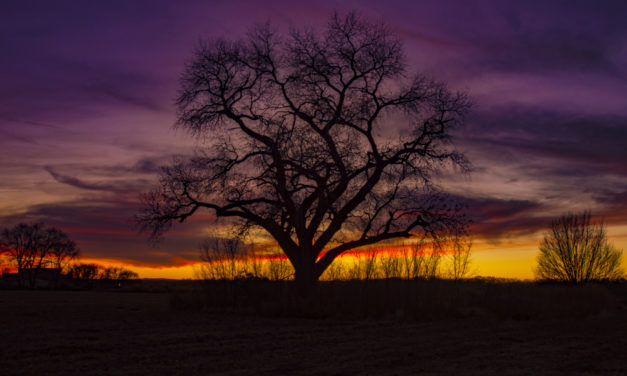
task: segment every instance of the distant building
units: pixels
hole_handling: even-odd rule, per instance
[[[16,273],[2,273],[2,281],[10,287],[20,287],[43,288],[51,288],[56,286],[61,281],[67,279],[66,275],[62,275],[60,269],[46,268],[34,268],[30,269],[23,269]]]
[[[141,283],[141,280],[134,278],[124,278],[120,279],[102,278],[96,276],[92,278],[72,278],[72,276],[67,274],[62,274],[60,269],[48,268],[35,268],[31,269],[24,269],[16,273],[5,272],[0,277],[0,288],[22,288],[45,289],[61,288],[66,289],[105,289],[120,288]]]

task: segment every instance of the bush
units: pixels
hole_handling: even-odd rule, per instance
[[[552,222],[550,230],[545,235],[540,247],[540,251],[536,273],[538,279],[545,280],[567,281],[577,283],[592,281],[615,280],[621,278],[623,273],[620,268],[622,251],[615,248],[607,239],[603,223],[592,223],[590,213],[585,212],[581,214],[566,214]]]

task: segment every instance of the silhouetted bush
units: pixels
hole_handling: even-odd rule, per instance
[[[545,235],[540,247],[536,272],[537,278],[541,280],[553,280],[579,283],[592,281],[615,280],[622,277],[622,271],[620,267],[622,252],[608,242],[603,223],[592,223],[589,211],[581,214],[566,214],[552,222],[550,230]]]
[[[18,287],[28,286],[34,288],[44,285],[48,287],[56,285],[58,281],[58,277],[70,261],[78,257],[80,251],[75,243],[65,232],[53,227],[47,227],[41,223],[30,224],[20,223],[11,228],[6,228],[0,231],[0,257],[6,255],[10,263],[9,265],[17,271],[15,275]],[[50,278],[52,274],[56,278]]]
[[[121,287],[123,282],[126,282],[138,279],[138,274],[130,270],[120,267],[106,267],[96,264],[79,263],[69,266],[67,274],[73,281],[73,287],[92,288],[96,286],[109,287]]]

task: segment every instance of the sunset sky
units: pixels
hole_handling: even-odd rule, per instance
[[[368,20],[384,20],[402,38],[411,69],[447,82],[450,88],[468,91],[475,104],[465,128],[456,134],[455,143],[473,163],[471,175],[442,177],[441,184],[466,202],[472,223],[476,274],[531,279],[539,238],[554,217],[569,211],[591,210],[594,216],[605,219],[610,239],[621,249],[627,249],[627,6],[626,1],[122,1],[27,1],[3,2],[0,7],[0,228],[37,220],[62,229],[78,242],[86,261],[126,264],[145,277],[193,277],[191,264],[198,261],[197,245],[214,222],[201,215],[175,228],[157,248],[133,227],[131,220],[138,209],[139,195],[154,186],[159,168],[177,154],[189,154],[198,143],[184,132],[173,130],[178,78],[196,43],[204,37],[242,37],[250,26],[269,20],[282,30],[305,25],[322,26],[334,10],[359,10]]]

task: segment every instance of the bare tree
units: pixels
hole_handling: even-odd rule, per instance
[[[119,282],[137,279],[139,277],[137,273],[122,267],[103,267],[97,266],[98,272],[96,277],[99,279],[110,280]]]
[[[20,287],[24,285],[26,275],[30,286],[34,288],[37,275],[43,268],[53,268],[59,271],[72,259],[78,256],[79,252],[75,242],[69,239],[68,235],[62,231],[55,228],[46,228],[42,223],[29,224],[21,223],[11,228],[4,229],[0,235],[0,244],[18,271]]]
[[[454,234],[449,241],[449,266],[448,275],[454,280],[460,280],[468,276],[472,273],[471,268],[472,259],[471,258],[472,242],[466,237],[459,234]]]
[[[29,267],[31,256],[34,251],[37,247],[37,243],[39,240],[41,224],[30,225],[21,223],[11,228],[7,228],[2,231],[0,243],[2,246],[3,252],[9,256],[9,260],[13,262],[18,272],[20,286],[24,286],[23,274],[23,270]]]
[[[324,273],[321,277],[321,279],[330,281],[337,280],[343,280],[346,274],[346,269],[340,259],[336,259],[327,269],[325,269]]]
[[[337,256],[348,250],[390,239],[438,234],[443,228],[464,222],[433,184],[433,176],[447,166],[465,167],[467,162],[451,145],[451,130],[462,124],[470,104],[465,93],[449,91],[444,84],[408,72],[401,43],[383,24],[368,23],[353,12],[343,16],[333,14],[325,30],[294,30],[287,35],[279,35],[268,25],[253,29],[246,40],[232,41],[220,39],[200,43],[182,75],[178,103],[178,125],[205,142],[191,159],[180,158],[162,171],[159,187],[145,195],[139,221],[153,238],[159,238],[176,221],[182,222],[201,209],[209,209],[218,217],[228,217],[241,220],[242,225],[262,228],[273,237],[294,267],[296,281],[305,290],[314,283]]]
[[[67,271],[67,275],[74,280],[75,283],[80,282],[79,286],[86,288],[93,288],[94,286],[95,280],[100,278],[102,274],[103,267],[97,264],[91,263],[90,264],[84,263],[77,263],[70,266]]]
[[[200,257],[204,263],[201,266],[201,276],[206,279],[233,279],[244,273],[243,264],[246,260],[246,248],[240,237],[236,236],[221,237],[217,236],[209,236],[199,245]]]
[[[391,254],[389,254],[378,258],[380,267],[382,272],[383,278],[387,279],[394,278],[400,278],[401,274],[402,266],[400,258]]]
[[[544,280],[555,280],[579,283],[590,281],[619,279],[623,274],[620,267],[622,251],[617,249],[607,241],[605,228],[603,223],[593,223],[589,211],[579,214],[566,214],[553,221],[550,229],[545,235],[540,247],[540,253],[537,260],[538,264],[536,271],[537,278]]]
[[[87,282],[92,281],[99,278],[101,266],[96,264],[91,264],[79,263],[70,266],[68,270],[68,274],[71,278],[82,281]]]
[[[282,280],[287,280],[293,276],[293,269],[289,263],[283,258],[273,258],[268,261],[268,278],[271,280],[281,281]]]
[[[69,264],[72,261],[78,257],[80,253],[80,250],[74,241],[70,239],[67,234],[57,229],[53,228],[48,230],[49,254],[49,261],[50,267],[63,271]]]
[[[364,262],[364,272],[363,279],[368,280],[373,279],[376,275],[377,269],[376,271],[377,261],[377,253],[378,253],[376,249],[370,249],[365,251],[359,259],[359,262]]]
[[[426,240],[421,238],[419,242],[407,245],[402,251],[401,255],[401,264],[404,277],[408,279],[433,279],[439,277],[441,260],[441,245],[442,241],[440,237],[430,242],[424,241]]]
[[[112,282],[117,282],[116,285],[119,286],[119,282],[121,282],[138,279],[138,274],[128,269],[121,267],[107,267],[93,263],[75,263],[77,264],[70,265],[67,270],[67,275],[74,280],[80,281],[87,287],[93,287],[95,282],[99,280],[104,281],[110,284]]]

